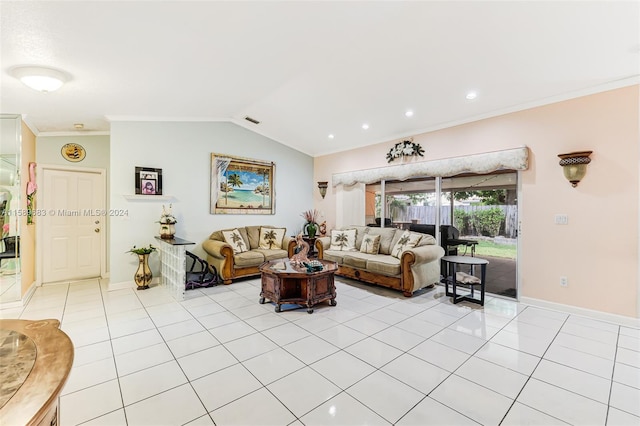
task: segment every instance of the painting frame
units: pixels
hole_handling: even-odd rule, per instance
[[[162,195],[162,169],[154,168],[148,168],[136,166],[135,169],[135,194],[140,195]]]
[[[211,153],[210,209],[210,214],[238,214],[275,215],[275,162],[247,158],[217,153]]]

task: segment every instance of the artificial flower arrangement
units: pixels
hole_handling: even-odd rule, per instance
[[[177,219],[175,217],[172,212],[172,204],[170,204],[168,211],[163,204],[163,211],[161,215],[161,217],[159,221],[160,224],[175,224],[177,223]]]
[[[311,210],[305,211],[300,215],[306,220],[307,223],[317,223],[317,220],[321,214],[315,209]]]
[[[424,150],[419,144],[415,143],[411,140],[405,140],[398,143],[388,152],[386,157],[388,162],[389,163],[398,158],[408,156],[424,156]]]
[[[317,221],[320,215],[320,213],[315,209],[311,210],[305,211],[300,215],[305,219],[306,223],[303,227],[303,231],[307,233],[310,238],[314,238],[319,226]]]
[[[149,254],[154,252],[157,251],[157,248],[150,244],[149,245],[148,247],[144,247],[138,248],[134,245],[131,249],[126,252],[127,253],[133,253],[139,255]]]

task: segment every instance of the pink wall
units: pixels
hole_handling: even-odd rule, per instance
[[[640,317],[637,307],[639,287],[638,267],[639,257],[639,199],[640,129],[639,86],[631,86],[414,136],[414,142],[420,143],[425,150],[425,161],[526,146],[530,149],[529,169],[522,173],[520,254],[521,296],[631,317]],[[314,160],[314,180],[330,180],[333,173],[387,166],[385,155],[398,140],[320,157]],[[580,150],[593,150],[592,161],[582,182],[574,189],[564,178],[557,154]],[[315,207],[325,213],[329,230],[335,222],[335,197],[331,184],[324,200],[314,191]],[[554,225],[554,215],[559,213],[569,215],[569,225]],[[559,287],[560,276],[568,277],[569,287]]]

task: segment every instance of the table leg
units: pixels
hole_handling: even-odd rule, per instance
[[[444,282],[445,284],[445,295],[449,297],[453,294],[449,291],[450,281],[452,278],[451,272],[452,270],[452,266],[451,262],[445,262],[446,266],[446,270],[445,272],[446,274]]]
[[[458,303],[457,296],[457,291],[456,287],[457,281],[457,264],[454,262],[452,262],[453,266],[452,282],[453,290],[452,296],[453,298],[453,302],[454,304]]]
[[[486,264],[482,264],[481,267],[481,306],[485,305],[484,304],[485,294],[485,286],[486,268]]]

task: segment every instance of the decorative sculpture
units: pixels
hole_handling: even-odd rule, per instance
[[[326,234],[327,228],[326,221],[323,221],[321,225],[320,223],[320,232],[321,236],[325,236]]]
[[[29,180],[27,183],[26,193],[27,195],[27,224],[34,224],[33,216],[35,209],[35,195],[37,191],[37,187],[35,175],[36,163],[31,161],[29,164]]]
[[[177,221],[176,217],[172,214],[172,203],[167,210],[163,204],[163,210],[159,221],[160,225],[160,237],[163,239],[173,239],[175,234],[175,225]]]
[[[303,238],[300,232],[296,237],[296,243],[295,254],[291,257],[290,261],[291,265],[296,266],[303,266],[305,262],[309,262],[307,255],[310,249],[309,245]]]

